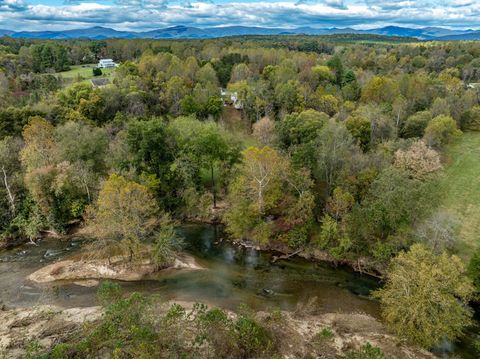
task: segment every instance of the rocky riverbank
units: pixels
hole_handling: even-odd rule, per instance
[[[66,339],[74,333],[80,330],[85,321],[94,321],[100,318],[102,311],[101,307],[74,308],[64,309],[54,306],[45,305],[31,308],[19,308],[0,311],[0,357],[12,359],[17,358],[24,358],[27,348],[34,342],[43,347],[50,347],[56,343],[61,342]]]
[[[433,359],[434,355],[422,349],[411,347],[388,332],[379,321],[365,314],[350,314],[332,313],[319,315],[282,312],[282,321],[281,334],[283,339],[279,349],[283,358],[303,358],[309,355],[321,358],[339,358],[352,350],[357,350],[367,343],[379,348],[388,356],[392,356],[399,359]],[[71,337],[81,330],[82,325],[85,321],[92,322],[97,321],[101,316],[103,311],[101,307],[76,308],[64,309],[53,306],[41,306],[32,308],[22,308],[0,311],[0,357],[13,358],[24,358],[26,348],[34,342],[43,347],[48,348]],[[259,320],[267,320],[270,314],[261,312],[257,314]],[[185,307],[192,307],[193,303],[179,303]],[[322,331],[332,333],[328,336],[321,335]],[[170,303],[161,308],[168,308]],[[231,311],[229,316],[236,316]]]

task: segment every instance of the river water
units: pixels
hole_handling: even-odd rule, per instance
[[[243,303],[257,310],[272,308],[291,310],[315,297],[316,309],[320,312],[342,312],[346,313],[361,312],[380,318],[378,303],[369,298],[370,292],[378,287],[378,282],[373,278],[356,273],[347,268],[333,268],[327,264],[309,262],[300,258],[292,258],[271,263],[272,253],[260,252],[254,249],[236,246],[225,240],[221,228],[208,225],[187,225],[179,228],[178,232],[185,242],[185,251],[194,257],[205,270],[170,270],[158,273],[144,280],[135,282],[120,282],[126,292],[138,291],[147,294],[156,294],[167,300],[188,301],[200,302],[233,310]],[[45,239],[38,246],[26,245],[14,250],[0,252],[0,302],[9,306],[25,307],[40,304],[53,304],[65,307],[76,307],[96,305],[95,296],[96,289],[77,285],[71,282],[63,282],[51,284],[35,284],[26,279],[29,274],[51,262],[65,258],[80,250],[82,242],[74,239],[66,242],[52,239]],[[475,358],[467,353],[456,352],[465,358]]]

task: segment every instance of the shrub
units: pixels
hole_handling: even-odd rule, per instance
[[[256,321],[252,316],[243,314],[239,316],[235,324],[235,328],[236,340],[240,346],[240,350],[243,354],[242,357],[260,357],[271,351],[272,347],[272,339],[271,334]]]
[[[392,357],[387,357],[382,351],[380,348],[374,346],[367,342],[365,345],[364,345],[359,349],[355,351],[348,352],[346,356],[346,359],[385,359],[390,358]]]
[[[326,340],[330,340],[334,337],[334,333],[333,332],[330,328],[326,327],[322,329],[317,335],[318,338],[324,341]]]
[[[109,281],[103,281],[100,285],[96,293],[98,302],[104,306],[113,303],[121,298],[122,292],[121,286],[117,283]]]

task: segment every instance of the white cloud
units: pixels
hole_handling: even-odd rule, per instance
[[[0,0],[0,11],[6,11],[11,12],[22,11],[26,9],[27,5],[23,0]]]
[[[114,4],[96,2],[70,3],[59,6],[47,5],[28,5],[21,0],[0,0],[0,28],[7,28],[15,30],[48,30],[84,27],[99,25],[121,30],[136,29],[149,29],[177,25],[188,25],[201,27],[227,25],[283,27],[312,26],[317,27],[345,27],[370,28],[390,24],[414,26],[446,26],[456,28],[479,28],[480,3],[467,4],[468,0],[442,0],[443,6],[437,0],[433,3],[428,0],[402,0],[398,2],[391,0],[384,1],[370,0],[358,1],[354,3],[347,0],[321,0],[314,2],[308,1],[303,3],[287,2],[233,2],[218,4],[207,2],[195,2],[191,3],[187,0],[176,0],[175,4],[166,0],[119,0]]]

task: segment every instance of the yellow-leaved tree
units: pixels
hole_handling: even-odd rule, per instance
[[[474,290],[471,280],[467,277],[465,269],[461,259],[454,255],[450,256],[446,253],[437,256],[424,246],[420,244],[414,244],[408,252],[403,252],[393,259],[386,277],[386,285],[374,294],[380,300],[384,319],[389,327],[398,335],[406,337],[415,343],[427,348],[431,348],[445,339],[453,340],[459,337],[463,331],[471,322],[472,313],[467,305],[473,294]]]
[[[160,266],[165,266],[172,260],[177,241],[172,224],[168,216],[160,211],[153,195],[147,186],[127,179],[117,174],[112,174],[103,184],[98,197],[96,205],[93,209],[90,225],[101,240],[98,244],[104,253],[128,256],[130,260],[143,258],[151,255],[156,263]],[[153,250],[149,245],[153,244]]]

